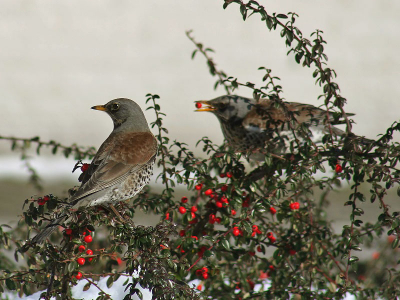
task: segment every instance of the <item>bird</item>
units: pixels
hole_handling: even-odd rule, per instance
[[[275,154],[281,154],[288,153],[292,142],[296,139],[301,143],[307,141],[307,136],[315,143],[321,143],[325,134],[332,134],[333,138],[337,140],[341,139],[347,136],[346,132],[332,125],[344,124],[344,120],[341,116],[314,106],[309,104],[290,102],[283,102],[281,104],[271,99],[260,99],[258,100],[235,95],[224,95],[211,100],[203,100],[195,101],[198,112],[212,112],[219,120],[224,137],[235,152],[240,152],[253,151],[250,159],[263,160],[265,156],[254,154],[255,149],[265,149],[269,152]],[[346,117],[352,116],[355,114],[347,113]],[[297,122],[290,122],[294,118]],[[367,139],[362,139],[365,141],[371,141]]]
[[[157,140],[151,132],[143,112],[138,104],[130,99],[122,98],[117,98],[103,105],[92,106],[92,109],[106,112],[112,119],[114,126],[113,131],[102,144],[93,159],[89,167],[81,176],[81,185],[70,197],[67,208],[72,211],[82,208],[99,205],[105,205],[129,199],[139,193],[149,182],[152,175],[157,152]],[[60,224],[72,222],[66,211],[51,222],[30,241],[34,243],[42,243]]]

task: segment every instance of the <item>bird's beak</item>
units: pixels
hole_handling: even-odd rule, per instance
[[[91,109],[103,111],[107,111],[107,108],[103,105],[99,105],[91,107]]]
[[[216,110],[217,108],[213,106],[208,102],[210,101],[201,100],[199,101],[195,101],[196,103],[197,110],[194,111],[199,112],[212,112]]]

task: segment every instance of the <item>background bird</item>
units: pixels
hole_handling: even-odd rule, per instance
[[[237,152],[242,152],[257,149],[264,149],[275,154],[287,153],[291,143],[296,139],[303,143],[308,136],[315,143],[320,143],[326,134],[332,134],[333,139],[339,140],[347,136],[344,131],[331,125],[344,124],[343,118],[339,115],[335,117],[335,114],[316,107],[312,105],[292,102],[283,102],[285,107],[281,106],[277,106],[275,101],[268,99],[262,99],[258,100],[234,95],[226,95],[207,101],[196,101],[198,109],[196,111],[201,112],[208,111],[216,115],[220,123],[225,138],[230,146]],[[253,159],[262,159],[264,158],[252,156]],[[294,118],[296,122],[289,122]],[[347,116],[351,116],[355,114],[347,114]],[[364,138],[363,141],[370,141]]]
[[[69,200],[70,205],[69,209],[74,210],[85,207],[122,201],[129,199],[141,191],[144,186],[149,182],[152,174],[157,150],[157,143],[155,138],[150,131],[148,124],[142,111],[138,104],[131,100],[123,98],[119,98],[111,101],[106,104],[92,107],[92,109],[103,111],[109,115],[113,121],[114,125],[113,131],[100,147],[89,167],[82,175],[81,179],[82,183],[78,190],[73,194]],[[42,243],[61,223],[70,221],[67,213],[62,213],[59,217],[54,220],[48,225],[32,239],[31,243]]]

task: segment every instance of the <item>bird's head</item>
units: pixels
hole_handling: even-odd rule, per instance
[[[206,111],[214,113],[221,121],[226,121],[245,118],[245,117],[252,107],[252,106],[256,104],[256,100],[234,95],[225,95],[211,100],[205,101],[204,100],[196,101],[197,112],[202,112]]]
[[[149,131],[148,125],[142,110],[139,105],[135,102],[129,99],[123,98],[118,98],[108,102],[104,105],[93,106],[92,109],[106,112],[110,116],[113,121],[114,125],[114,129],[119,128],[123,124],[125,124],[124,127],[125,128],[133,129],[137,131]]]

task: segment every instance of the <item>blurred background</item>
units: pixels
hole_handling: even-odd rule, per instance
[[[216,143],[222,143],[223,139],[217,119],[211,114],[194,112],[193,100],[212,99],[225,93],[223,89],[213,90],[215,78],[211,77],[204,58],[197,54],[195,60],[190,59],[194,46],[184,33],[191,29],[196,40],[215,50],[214,59],[218,67],[241,82],[249,81],[261,85],[263,73],[257,70],[260,65],[272,69],[273,75],[280,77],[286,100],[321,105],[317,98],[322,92],[312,77],[313,68],[307,69],[295,63],[292,56],[286,56],[287,47],[277,31],[270,32],[256,15],[243,22],[238,6],[233,4],[223,11],[223,1],[211,0],[140,1],[118,0],[77,1],[2,0],[0,4],[0,67],[0,135],[31,138],[38,135],[43,141],[54,140],[65,145],[99,146],[112,130],[112,121],[107,115],[90,109],[93,105],[103,104],[117,97],[132,98],[144,109],[147,92],[160,95],[162,111],[168,115],[164,120],[171,139],[185,142],[199,155],[205,155],[194,145],[201,137],[208,136]],[[329,67],[336,70],[342,95],[349,100],[345,111],[357,113],[353,132],[373,139],[399,118],[400,72],[400,59],[398,52],[400,41],[400,1],[355,0],[350,2],[345,0],[327,1],[312,0],[260,1],[269,13],[297,12],[300,16],[295,24],[307,39],[316,28],[324,31]],[[14,222],[21,211],[23,201],[38,193],[27,183],[28,173],[18,153],[11,152],[9,142],[0,140],[0,222]],[[43,179],[44,190],[40,197],[48,193],[63,195],[67,189],[76,184],[80,172],[70,173],[76,161],[59,155],[54,156],[43,148],[41,157],[31,152],[31,163]],[[338,194],[338,198],[330,212],[339,226],[348,222],[348,207],[343,207],[344,198]],[[367,212],[367,218],[373,218],[379,211],[374,203]],[[251,97],[251,90],[241,88],[236,94]],[[390,203],[400,209],[397,196],[392,195]],[[146,113],[148,122],[154,121],[152,110]]]

